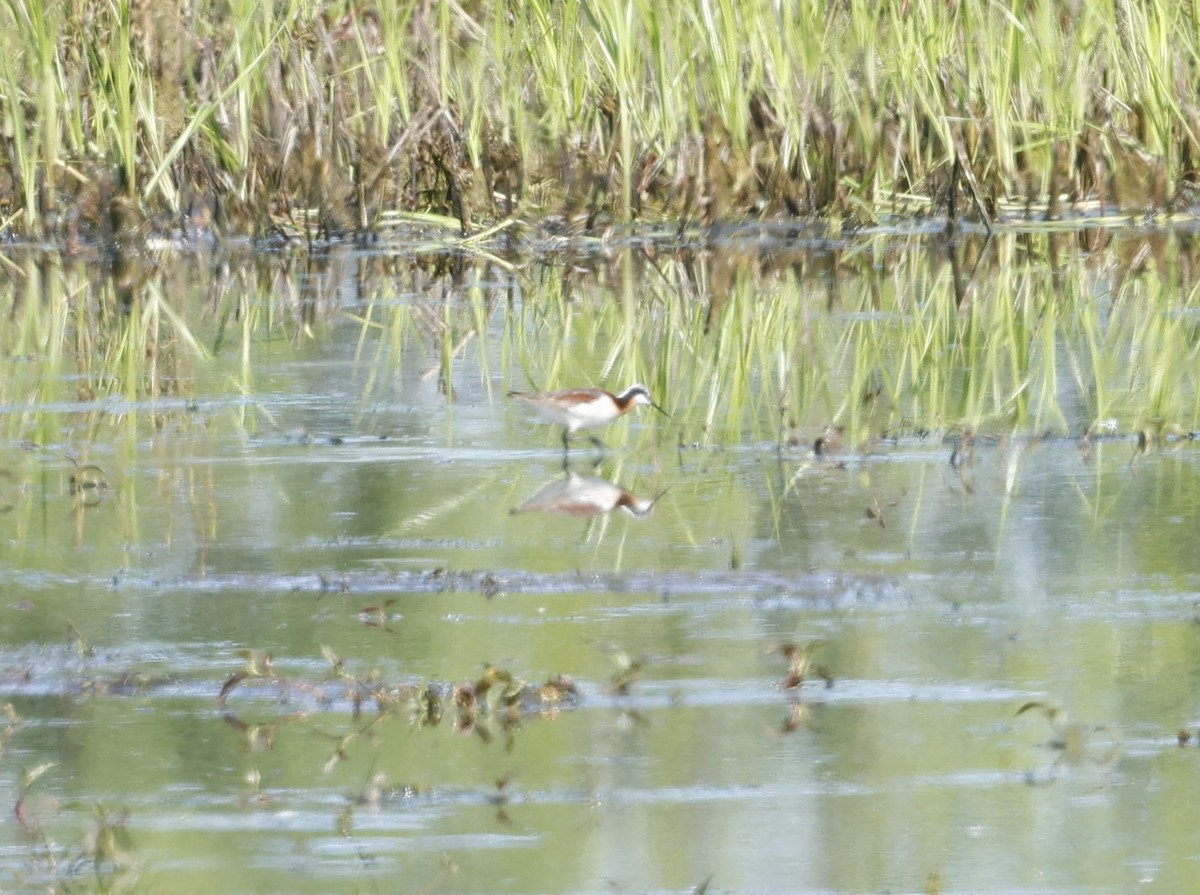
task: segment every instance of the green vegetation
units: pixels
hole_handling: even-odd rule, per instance
[[[426,865],[426,892],[454,872],[433,814],[507,824],[510,798],[528,828],[569,834],[546,854],[585,854],[606,773],[634,769],[641,740],[668,771],[645,786],[707,785],[711,755],[758,744],[765,721],[785,735],[807,728],[809,707],[798,694],[834,677],[813,655],[826,639],[840,680],[969,680],[1049,692],[1016,712],[1042,712],[1054,737],[1047,780],[1075,758],[1105,768],[1121,753],[1117,728],[1069,725],[1057,699],[1089,712],[1085,690],[1119,676],[1128,706],[1101,705],[1097,716],[1160,731],[1195,723],[1175,704],[1148,720],[1144,687],[1186,681],[1192,636],[1175,616],[1194,569],[1195,463],[1156,463],[1170,449],[1194,461],[1200,428],[1200,245],[1191,226],[1200,146],[1200,7],[1184,0],[1073,2],[606,0],[158,3],[0,0],[0,535],[10,561],[5,677],[15,704],[0,706],[0,750],[13,794],[8,887],[170,891],[142,873],[142,857],[177,853],[238,876],[258,861],[243,850],[246,826],[221,812],[306,811],[372,852],[370,813],[429,805]],[[661,501],[652,518],[509,515],[539,495],[559,435],[504,404],[507,389],[645,383],[667,412],[603,432],[614,449],[589,484]],[[854,720],[854,696],[821,722],[820,762],[862,743],[888,743],[905,807],[912,779],[983,779],[961,737],[908,741],[927,730],[996,730],[994,699],[897,701],[883,692]],[[859,637],[840,631],[844,589],[891,598],[874,574],[932,582],[897,613],[852,613]],[[1052,614],[955,615],[963,604],[1006,601],[1018,587]],[[690,678],[733,685],[715,725],[689,699]],[[773,747],[738,759],[770,800]],[[1081,634],[1054,613],[1059,593],[1090,599]],[[858,787],[872,765],[852,759],[824,778]],[[751,677],[781,691],[779,704],[742,704]],[[1031,458],[1049,441],[1073,461],[1047,474]],[[925,444],[893,464],[861,462],[899,442]],[[653,805],[655,829],[691,831],[671,820],[675,794]],[[854,857],[862,823],[833,824],[855,835],[822,851]],[[83,843],[59,842],[79,811],[88,792]],[[639,572],[667,572],[662,592],[640,592]],[[830,888],[876,890],[880,881],[851,875]],[[173,822],[200,812],[214,837]],[[682,888],[668,877],[626,887]],[[667,837],[653,852],[684,855]]]
[[[593,383],[616,387],[643,380],[671,415],[653,427],[669,445],[812,444],[830,426],[844,446],[859,450],[881,439],[967,431],[981,436],[1139,434],[1148,447],[1200,429],[1200,292],[1196,243],[1185,233],[1149,241],[1099,232],[1003,235],[945,248],[936,240],[879,235],[808,250],[760,241],[731,241],[721,258],[689,250],[619,253],[613,260],[577,255],[560,263],[512,272],[483,252],[448,266],[445,256],[274,256],[258,270],[179,257],[172,264],[131,268],[123,281],[83,261],[66,262],[29,254],[0,289],[0,305],[12,309],[0,327],[0,435],[9,445],[78,445],[80,465],[100,429],[115,427],[133,441],[140,425],[189,419],[193,400],[236,397],[224,420],[249,433],[278,430],[278,422],[254,400],[261,380],[276,362],[303,357],[305,346],[352,345],[362,412],[394,397],[397,370],[416,370],[452,398],[464,383],[476,383],[500,403],[506,387],[539,389]],[[353,302],[341,290],[353,279]]]
[[[820,216],[851,225],[899,211],[979,218],[1180,211],[1190,207],[1200,146],[1200,12],[1187,0],[1094,4],[1026,0],[1011,4],[906,0],[778,3],[705,0],[679,5],[633,0],[365,4],[240,0],[202,6],[84,1],[64,4],[3,0],[0,10],[0,222],[9,233],[109,240],[188,224],[226,234],[292,232],[319,235],[379,230],[400,220],[451,222],[465,234],[510,216],[563,233],[633,220],[700,224],[769,216]]]

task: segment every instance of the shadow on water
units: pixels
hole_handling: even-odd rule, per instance
[[[274,253],[177,251],[106,279],[92,260],[12,250],[0,344],[0,796],[15,820],[0,831],[0,887],[311,892],[382,887],[418,891],[921,891],[1187,891],[1197,856],[1188,810],[1195,793],[1200,481],[1197,249],[1188,231],[1000,232],[989,240],[880,232],[806,244],[778,232],[734,233],[724,242],[631,241],[608,256],[569,241],[499,258],[488,245],[450,258],[421,244]],[[560,430],[534,424],[508,391],[644,383],[665,413],[627,414],[601,428],[603,453],[572,445],[565,471]]]

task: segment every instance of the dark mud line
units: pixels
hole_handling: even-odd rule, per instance
[[[342,574],[263,575],[238,573],[174,578],[154,578],[135,572],[122,572],[107,582],[114,588],[136,587],[162,592],[175,591],[222,593],[233,591],[282,592],[317,595],[398,593],[403,594],[433,594],[477,592],[488,598],[528,594],[627,593],[651,594],[666,602],[675,594],[734,596],[741,598],[792,598],[820,605],[875,603],[912,599],[910,593],[896,578],[876,574],[741,572],[668,573],[639,571],[624,573],[534,573],[523,571],[456,571],[439,569],[427,572],[353,572]]]

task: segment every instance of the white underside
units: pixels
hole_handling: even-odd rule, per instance
[[[569,409],[551,404],[545,404],[527,399],[522,399],[544,419],[562,425],[571,433],[584,429],[606,424],[620,416],[615,405],[607,400],[578,404]]]

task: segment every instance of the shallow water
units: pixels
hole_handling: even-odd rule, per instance
[[[415,891],[508,892],[690,891],[710,880],[710,891],[1177,892],[1194,889],[1200,855],[1189,807],[1200,799],[1199,748],[1177,743],[1181,727],[1197,735],[1200,447],[1183,436],[1142,451],[1128,426],[1082,445],[1078,417],[1061,434],[979,437],[969,454],[956,454],[958,428],[900,430],[817,457],[812,443],[837,410],[802,407],[793,439],[775,437],[772,400],[747,398],[739,415],[659,394],[671,418],[643,409],[605,432],[608,452],[577,443],[564,473],[560,436],[504,396],[545,356],[570,369],[534,368],[539,381],[604,369],[622,322],[579,303],[566,355],[543,347],[548,325],[529,294],[484,312],[463,286],[462,315],[478,325],[447,369],[414,316],[402,332],[381,307],[420,307],[427,293],[405,284],[349,288],[364,261],[350,254],[320,276],[290,272],[298,306],[319,306],[288,338],[249,338],[206,359],[177,360],[171,393],[81,394],[71,366],[12,372],[1,456],[0,701],[12,704],[0,761],[0,798],[15,818],[0,827],[0,887],[13,892],[55,887],[241,892]],[[561,515],[528,504],[600,480],[656,501],[650,514]],[[181,310],[205,308],[212,281],[162,289]],[[786,644],[812,645],[804,683],[786,688]],[[196,331],[208,347],[241,323],[195,311]],[[453,701],[452,687],[491,680],[494,689],[465,711]],[[246,276],[243,316],[279,295]],[[602,297],[613,285],[606,267],[578,274]],[[561,675],[574,681],[574,694],[534,689]],[[861,314],[814,311],[852,327]],[[24,383],[41,403],[15,401]]]

